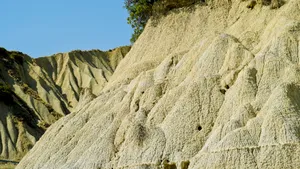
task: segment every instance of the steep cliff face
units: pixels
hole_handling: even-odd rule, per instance
[[[196,6],[194,10],[177,10],[162,18],[156,27],[150,22],[127,56],[122,60],[107,84],[96,98],[73,113],[59,120],[50,127],[29,153],[25,156],[17,167],[21,169],[50,168],[115,168],[189,168],[194,169],[209,168],[297,168],[300,164],[300,78],[299,74],[300,0],[290,0],[278,9],[257,5],[252,9],[246,7],[249,2],[237,0],[231,1],[213,1],[207,6]]]
[[[76,105],[79,99],[82,105],[93,99],[101,90],[107,80],[103,81],[102,79],[109,79],[117,64],[126,54],[130,48],[128,47],[121,47],[108,52],[102,52],[98,50],[90,51],[75,51],[63,54],[58,54],[54,56],[36,59],[33,59],[23,53],[8,51],[0,47],[0,129],[1,142],[0,147],[0,162],[4,163],[8,160],[18,161],[30,150],[48,127],[60,118],[70,113],[73,109],[72,105]],[[70,82],[73,86],[66,86],[64,81]],[[76,84],[76,93],[71,90]],[[61,80],[57,80],[57,76],[60,76]],[[77,101],[72,104],[70,104],[73,100]],[[83,85],[93,83],[90,86]],[[56,63],[62,62],[64,65]],[[69,89],[71,92],[66,94]],[[73,62],[68,61],[73,60]],[[98,74],[100,72],[104,73]]]
[[[19,52],[9,52],[2,48],[1,47],[0,56],[1,54],[0,63],[0,109],[1,115],[0,120],[1,132],[0,159],[6,159],[18,161],[29,151],[44,132],[47,127],[63,116],[69,113],[66,101],[56,87],[52,79],[50,79],[40,67],[35,64],[29,56]]]

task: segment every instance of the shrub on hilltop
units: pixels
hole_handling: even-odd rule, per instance
[[[130,24],[134,30],[133,34],[132,35],[131,42],[134,43],[143,31],[148,20],[153,16],[154,18],[158,18],[173,9],[180,8],[193,5],[197,3],[205,2],[205,0],[125,0],[125,8],[128,10],[129,16],[127,19],[129,25]]]
[[[1,47],[0,48],[0,57],[7,57],[9,55],[7,50],[5,48]]]
[[[19,64],[23,64],[24,60],[24,54],[20,52],[12,51],[10,55],[11,59],[12,59]]]

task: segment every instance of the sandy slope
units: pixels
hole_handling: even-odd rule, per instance
[[[146,29],[129,53],[120,63],[115,72],[98,97],[75,112],[61,119],[51,126],[30,152],[26,155],[17,168],[30,169],[101,168],[165,168],[175,166],[185,168],[190,161],[189,168],[195,169],[210,168],[298,168],[300,164],[300,103],[299,49],[300,29],[300,0],[289,0],[281,8],[272,10],[267,6],[255,6],[253,10],[246,8],[248,2],[239,0],[225,1],[211,1],[210,6],[197,6],[194,11],[177,10],[163,18],[156,27],[149,23]]]

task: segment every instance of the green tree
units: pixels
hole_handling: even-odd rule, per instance
[[[128,10],[129,16],[127,19],[128,24],[130,24],[134,30],[134,31],[131,38],[131,43],[134,43],[143,31],[148,20],[153,16],[157,19],[161,16],[166,14],[169,11],[173,9],[189,6],[193,5],[197,3],[205,3],[206,0],[125,0],[125,8]]]
[[[154,3],[157,0],[125,0],[125,8],[128,10],[129,16],[127,19],[128,24],[130,24],[134,30],[134,32],[131,39],[131,42],[134,43],[142,32],[149,18],[151,17],[152,13],[152,7]]]

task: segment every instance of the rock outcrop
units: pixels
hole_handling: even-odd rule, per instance
[[[83,51],[76,50],[68,53],[61,53],[54,55],[50,57],[42,57],[36,59],[36,63],[41,67],[47,72],[48,76],[52,78],[57,86],[59,86],[62,93],[66,98],[68,100],[68,104],[71,108],[75,108],[80,98],[80,94],[81,90],[89,88],[94,95],[98,95],[107,82],[112,75],[118,64],[125,56],[129,52],[130,46],[118,48],[105,52],[99,50]]]
[[[51,126],[33,148],[22,160],[16,168],[23,169],[49,169],[82,168],[92,169],[105,168],[123,169],[164,168],[187,168],[191,169],[214,168],[298,168],[300,164],[300,69],[299,64],[300,52],[300,0],[288,0],[279,9],[272,9],[268,6],[257,5],[250,9],[246,7],[249,2],[237,0],[229,1],[210,1],[209,6],[196,6],[194,10],[180,9],[170,13],[155,26],[150,21],[145,30],[126,57],[122,60],[114,73],[97,97],[87,104],[81,104],[79,109],[59,120]]]
[[[19,52],[9,52],[2,48],[1,47],[0,74],[0,107],[1,117],[0,119],[1,133],[0,160],[13,160],[18,161],[29,151],[44,132],[44,130],[61,117],[69,113],[68,106],[66,105],[66,101],[63,96],[56,87],[52,79],[50,79],[40,67],[34,64],[33,60],[28,56]]]
[[[110,77],[119,62],[126,54],[131,47],[122,47],[106,52],[102,52],[98,50],[88,51],[75,51],[63,54],[59,54],[49,57],[34,59],[20,52],[10,51],[0,48],[0,120],[0,143],[0,162],[4,163],[12,161],[19,161],[33,146],[49,126],[55,122],[60,118],[70,113],[75,107],[79,100],[82,105],[93,99],[99,92]],[[72,86],[67,87],[64,81],[69,82]],[[92,84],[90,87],[84,84]],[[66,93],[69,89],[72,92]],[[100,72],[104,73],[98,74]]]

